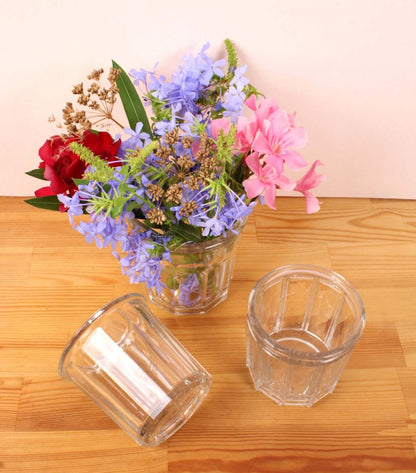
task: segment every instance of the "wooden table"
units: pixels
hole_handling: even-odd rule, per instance
[[[205,401],[189,422],[170,439],[158,447],[140,447],[71,383],[60,379],[57,370],[60,354],[74,331],[95,310],[119,295],[145,288],[131,286],[108,249],[99,250],[71,228],[66,215],[32,208],[23,203],[23,199],[2,197],[0,203],[0,472],[103,473],[188,473],[290,473],[369,473],[416,472],[416,202],[360,199],[325,199],[321,212],[308,217],[304,212],[304,200],[295,198],[279,198],[277,212],[258,206],[245,228],[239,247],[234,277],[227,301],[204,316],[175,317],[153,306],[153,311],[209,371],[213,378],[212,388]],[[366,306],[367,326],[334,393],[311,408],[281,407],[254,389],[245,366],[245,319],[248,295],[256,280],[274,267],[301,262],[325,266],[340,272],[357,288]]]

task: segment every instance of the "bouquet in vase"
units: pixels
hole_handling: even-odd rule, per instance
[[[34,198],[26,201],[38,207],[66,212],[75,229],[100,248],[109,246],[132,283],[146,283],[156,302],[158,297],[166,302],[165,307],[173,311],[171,297],[175,306],[200,312],[225,299],[233,261],[222,266],[227,254],[232,256],[239,233],[257,201],[274,208],[278,189],[299,192],[305,196],[307,213],[319,211],[319,202],[311,192],[325,177],[315,171],[320,162],[316,161],[296,180],[288,178],[286,170],[301,171],[308,165],[297,151],[307,143],[305,128],[295,126],[295,115],[282,110],[273,100],[264,98],[246,77],[247,66],[239,66],[235,48],[231,41],[225,40],[226,59],[215,60],[207,55],[208,43],[195,55],[186,56],[169,79],[153,71],[131,69],[128,74],[114,61],[105,80],[103,69],[94,70],[83,83],[75,85],[72,92],[76,100],[65,104],[61,133],[48,138],[39,151],[41,161],[38,168],[28,172],[31,176],[48,181],[48,185],[37,190]],[[114,115],[114,104],[121,100],[127,121],[123,124]],[[113,135],[104,129],[110,123],[121,130]],[[213,293],[221,293],[218,297],[212,302]],[[152,111],[148,119],[145,107]],[[175,266],[182,267],[178,275]]]

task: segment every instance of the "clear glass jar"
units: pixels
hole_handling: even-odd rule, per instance
[[[229,285],[233,274],[235,255],[241,231],[244,227],[246,219],[236,225],[234,231],[228,231],[226,236],[220,236],[207,241],[196,243],[190,242],[183,245],[171,253],[171,261],[165,261],[163,266],[161,280],[165,287],[159,294],[156,289],[152,290],[149,297],[154,304],[176,315],[199,314],[205,313],[226,299],[228,294]]]
[[[354,347],[361,335],[365,324],[365,313],[364,306],[358,293],[342,276],[328,269],[306,265],[291,265],[276,269],[263,277],[256,285],[250,294],[247,318],[247,365],[256,388],[281,405],[303,405],[310,406],[333,391]]]
[[[128,294],[113,301],[92,315],[73,337],[64,351],[59,364],[59,372],[62,377],[71,381],[77,386],[101,408],[140,445],[157,445],[171,436],[187,421],[199,406],[210,388],[211,378],[207,372],[150,311],[143,296],[136,294]]]

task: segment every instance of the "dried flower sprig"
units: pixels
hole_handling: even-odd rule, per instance
[[[76,106],[71,102],[67,102],[62,111],[64,123],[67,131],[69,135],[81,135],[84,131],[95,127],[102,122],[113,122],[123,129],[125,128],[114,118],[113,114],[114,106],[117,100],[119,90],[116,84],[121,71],[111,66],[107,78],[108,86],[104,86],[100,79],[105,69],[94,70],[87,76],[88,84],[80,83],[75,85],[72,90],[73,95],[77,96]]]

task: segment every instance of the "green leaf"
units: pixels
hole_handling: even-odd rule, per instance
[[[43,180],[47,180],[44,176],[44,169],[37,168],[30,171],[26,172],[27,175]]]
[[[78,186],[81,185],[88,185],[90,181],[87,179],[79,179],[73,178],[74,183]]]
[[[113,204],[110,214],[112,218],[116,218],[122,214],[120,213],[122,213],[127,200],[126,196],[121,195],[120,196],[113,198],[112,204]]]
[[[56,195],[52,195],[54,196],[47,196],[29,199],[24,201],[27,203],[35,207],[49,210],[58,211],[61,204]]]
[[[146,113],[142,103],[134,85],[124,70],[113,60],[112,63],[114,68],[122,70],[117,80],[116,84],[119,90],[119,93],[130,127],[134,130],[138,122],[143,123],[143,131],[147,133],[152,137],[152,133]]]
[[[199,228],[192,226],[183,222],[181,222],[171,227],[174,234],[178,235],[185,241],[199,242],[204,239]]]
[[[126,211],[129,212],[134,211],[134,210],[139,208],[138,202],[132,201],[130,202],[129,202],[126,208]]]

